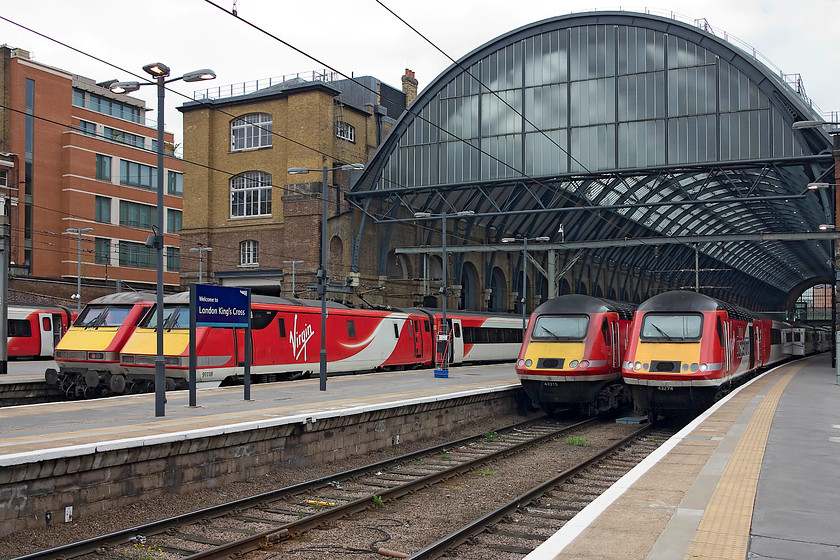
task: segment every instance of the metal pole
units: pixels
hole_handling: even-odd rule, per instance
[[[322,192],[322,213],[321,236],[321,265],[319,273],[319,289],[321,300],[321,339],[320,362],[320,391],[326,391],[327,360],[326,345],[326,264],[327,238],[327,185],[328,169],[325,165],[323,169]]]
[[[291,264],[292,268],[292,293],[293,297],[296,297],[295,276],[295,268],[296,264],[299,264],[305,262],[302,260],[284,260],[283,263],[286,264]]]
[[[449,340],[448,335],[447,310],[447,261],[446,238],[446,225],[447,215],[445,211],[442,214],[442,282],[441,286],[442,304],[442,323],[441,334],[444,335],[444,353],[441,362],[440,369],[444,371],[448,370],[448,356],[449,358],[448,344]]]
[[[7,200],[3,215],[0,218],[0,257],[3,261],[0,261],[0,338],[3,342],[0,346],[0,375],[4,375],[8,374],[8,347],[6,342],[8,339],[8,293],[10,250],[11,246],[10,237],[8,202]]]
[[[165,77],[159,76],[157,80],[157,99],[158,103],[157,112],[157,223],[158,229],[155,241],[157,253],[156,300],[157,309],[155,375],[155,417],[165,416],[165,365],[163,353],[163,313],[163,268],[164,264],[163,251],[164,198],[163,194],[164,176],[164,111]]]
[[[77,313],[81,313],[81,246],[82,228],[77,228],[78,237],[77,246],[77,290],[76,294],[77,298]]]
[[[523,264],[522,287],[522,296],[521,300],[522,310],[522,322],[523,342],[524,340],[526,325],[526,302],[527,280],[527,243],[528,239],[526,236],[523,240]]]

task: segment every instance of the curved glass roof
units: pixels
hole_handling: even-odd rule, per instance
[[[817,232],[819,224],[832,222],[830,191],[806,191],[806,184],[834,176],[830,137],[822,129],[791,130],[793,121],[820,119],[795,91],[753,57],[704,30],[671,19],[627,12],[594,12],[552,18],[517,29],[474,50],[437,77],[402,116],[348,196],[377,220],[387,221],[416,211],[445,212],[472,210],[471,227],[486,227],[491,243],[509,235],[555,237],[562,223],[566,242],[587,242],[589,256],[667,277],[676,286],[695,276],[695,268],[702,268],[705,292],[763,309],[780,308],[792,290],[833,277],[829,266],[830,240]],[[608,242],[628,239],[672,244],[655,247]]]

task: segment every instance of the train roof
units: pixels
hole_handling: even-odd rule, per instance
[[[118,293],[109,294],[91,300],[88,304],[107,305],[120,305],[133,304],[146,301],[153,302],[155,301],[156,294],[152,292],[116,292]]]
[[[757,314],[736,305],[721,301],[706,295],[697,292],[685,290],[676,290],[659,294],[648,299],[637,307],[639,312],[655,311],[670,311],[674,312],[695,311],[726,311],[731,318],[747,321],[757,318]]]
[[[593,296],[578,294],[567,294],[553,298],[537,307],[533,313],[538,314],[583,313],[593,313],[616,312],[621,319],[631,320],[636,308],[636,304],[605,299]]]

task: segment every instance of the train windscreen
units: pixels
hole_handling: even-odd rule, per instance
[[[536,320],[532,335],[532,339],[538,340],[542,339],[567,340],[582,340],[585,338],[589,322],[589,315],[541,315]]]
[[[640,335],[643,340],[670,341],[682,342],[692,340],[699,340],[701,336],[703,319],[701,314],[670,314],[648,313],[643,318]]]

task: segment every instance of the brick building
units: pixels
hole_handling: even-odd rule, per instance
[[[406,99],[415,97],[417,81],[407,70],[402,91],[371,77],[340,80],[328,73],[303,75],[207,89],[196,94],[197,101],[187,103],[178,109],[184,114],[185,175],[182,250],[201,257],[184,259],[181,277],[183,287],[198,280],[200,266],[204,282],[250,287],[257,293],[291,296],[293,281],[298,297],[316,298],[311,289],[320,263],[323,168],[332,169],[351,164],[364,164],[382,141],[406,106]],[[328,171],[328,281],[342,286],[348,283],[354,214],[341,193],[352,185],[354,170]],[[309,174],[289,175],[289,168],[308,168]]]
[[[82,303],[114,289],[117,283],[126,283],[136,289],[154,289],[156,278],[156,255],[144,245],[156,221],[156,126],[147,126],[145,101],[111,93],[107,85],[31,59],[27,50],[0,46],[0,151],[5,155],[0,196],[10,221],[10,289],[30,294],[42,293],[59,302],[72,303],[81,261]],[[168,156],[166,164],[165,284],[173,289],[179,285],[182,161]],[[70,233],[68,229],[83,230],[80,243],[78,232]],[[166,134],[166,142],[173,143],[173,135]]]

